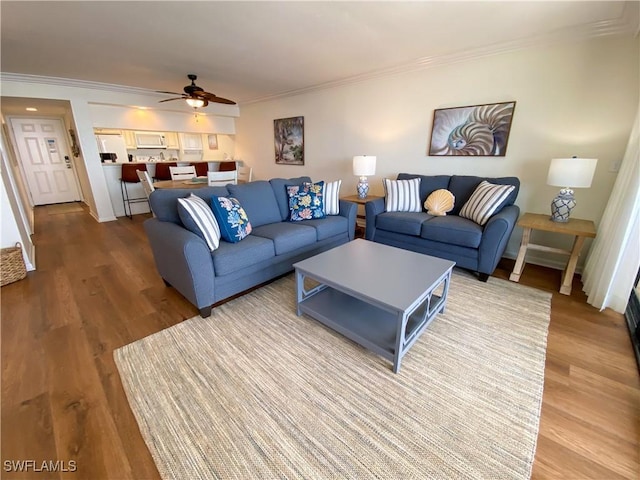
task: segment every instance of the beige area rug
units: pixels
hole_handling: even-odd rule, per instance
[[[192,479],[226,478],[353,479],[358,478],[529,479],[536,446],[543,386],[546,343],[551,294],[493,278],[487,284],[464,274],[454,273],[446,313],[437,317],[404,358],[399,374],[393,374],[390,363],[307,317],[295,315],[294,276],[289,276],[217,308],[209,319],[197,317],[116,350],[115,359],[132,409],[146,443],[163,478]]]

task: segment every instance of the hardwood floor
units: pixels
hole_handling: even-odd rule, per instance
[[[156,271],[142,226],[145,214],[99,225],[83,210],[39,207],[35,211],[37,271],[29,273],[26,279],[1,288],[1,335],[2,389],[1,394],[2,478],[151,479],[160,478],[130,410],[113,359],[112,350],[197,315],[198,310],[162,282]],[[577,278],[571,296],[557,294],[561,272],[527,264],[520,283],[553,292],[542,412],[533,479],[637,479],[640,475],[640,379],[624,317],[609,310],[601,313],[586,303]],[[62,461],[59,467],[77,472],[8,472],[17,460],[34,460],[39,469],[43,461]],[[514,262],[504,260],[494,275],[507,280]]]

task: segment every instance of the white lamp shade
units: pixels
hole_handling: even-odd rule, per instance
[[[560,158],[552,159],[548,173],[547,184],[553,186],[577,188],[590,188],[598,159],[584,158],[573,158]]]
[[[363,156],[353,156],[353,174],[357,176],[370,176],[375,174],[376,166],[376,156],[361,155]]]

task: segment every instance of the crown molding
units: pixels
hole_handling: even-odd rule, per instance
[[[387,68],[372,71],[367,73],[320,84],[261,97],[241,102],[241,105],[245,105],[278,99],[362,82],[373,79],[418,71],[434,67],[475,60],[492,56],[504,54],[527,49],[538,46],[547,46],[570,41],[583,41],[593,38],[610,36],[637,35],[638,30],[637,13],[639,2],[628,2],[625,6],[622,16],[616,19],[596,22],[588,25],[579,26],[569,29],[561,29],[542,35],[507,42],[503,42],[479,48],[442,55],[423,57],[418,58],[406,63]]]
[[[140,95],[154,96],[158,97],[163,95],[149,89],[90,81],[74,79],[25,74],[6,72],[0,72],[0,81],[9,81],[26,83],[43,84],[77,88],[81,88],[104,91]]]
[[[149,97],[150,104],[144,105],[130,105],[119,103],[113,103],[97,101],[89,101],[89,104],[125,108],[138,109],[142,108],[157,111],[163,111],[188,115],[193,115],[194,111],[191,107],[187,107],[180,102],[173,107],[167,104],[155,105],[156,99],[166,97],[166,95],[149,89],[75,79],[4,72],[0,72],[0,83],[5,82],[42,84],[66,87],[88,89],[110,93],[130,94]],[[198,111],[198,115],[228,117],[237,117],[239,113],[238,106],[210,104],[213,108],[208,112]]]

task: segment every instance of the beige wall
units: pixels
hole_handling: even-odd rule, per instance
[[[252,167],[256,178],[285,177],[307,174],[315,180],[343,179],[343,194],[355,193],[356,178],[351,173],[351,157],[360,154],[376,155],[378,159],[376,176],[370,179],[372,193],[382,194],[381,179],[402,172],[429,174],[464,174],[490,176],[516,175],[521,179],[522,185],[517,203],[523,211],[547,213],[558,188],[545,185],[550,158],[575,155],[600,158],[592,188],[576,190],[577,205],[574,217],[599,221],[617,174],[608,170],[612,164],[622,159],[634,118],[639,92],[639,43],[637,38],[610,37],[535,48],[380,78],[291,97],[243,106],[236,122],[236,155]],[[427,152],[434,109],[513,100],[517,101],[506,157],[428,157]],[[305,166],[284,166],[274,164],[273,119],[304,115],[305,127]],[[538,234],[534,239],[568,249],[571,239]],[[537,263],[560,265],[562,257],[540,254]],[[512,237],[507,256],[515,256],[520,239],[519,228]]]

